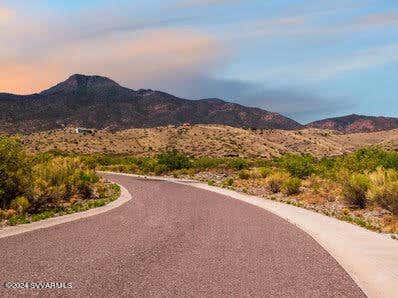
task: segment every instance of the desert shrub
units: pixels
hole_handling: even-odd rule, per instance
[[[385,170],[382,168],[378,168],[377,170],[369,175],[371,183],[368,193],[369,198],[376,203],[382,207],[390,211],[395,215],[398,215],[398,172],[394,170]]]
[[[24,196],[19,196],[10,202],[10,208],[14,210],[18,213],[25,213],[28,209],[30,207],[30,203],[26,197]]]
[[[191,163],[191,167],[197,169],[203,170],[215,168],[219,166],[224,163],[224,160],[219,158],[205,157],[198,157],[200,158],[195,158]]]
[[[320,177],[325,178],[336,180],[337,178],[337,172],[338,172],[340,168],[338,165],[338,161],[336,157],[322,157],[321,159],[317,160],[314,164],[314,174],[312,175],[316,175]]]
[[[295,177],[301,178],[305,178],[309,176],[315,172],[315,168],[314,163],[315,165],[316,159],[309,155],[286,154],[276,160],[276,164],[282,169],[286,171]]]
[[[398,152],[388,151],[374,147],[369,148],[362,148],[355,151],[353,153],[340,158],[338,158],[338,163],[341,168],[345,168],[351,172],[356,172],[375,171],[378,167],[382,167],[386,169],[398,169]]]
[[[159,165],[163,165],[168,170],[176,170],[180,169],[189,168],[190,166],[190,160],[188,156],[183,153],[181,153],[174,149],[174,150],[169,151],[162,153],[157,156],[157,160]]]
[[[150,173],[155,172],[156,169],[159,165],[157,159],[153,158],[143,158],[139,160],[137,164],[141,172],[145,174],[146,173]],[[163,168],[165,169],[165,172],[168,168],[165,164]],[[160,168],[161,167],[157,168],[160,169]]]
[[[258,170],[259,174],[262,178],[266,178],[268,176],[272,173],[272,169],[268,167],[259,167]]]
[[[298,194],[300,191],[301,184],[302,182],[300,178],[292,177],[290,178],[288,178],[282,185],[282,189],[285,194],[290,195]]]
[[[31,163],[23,148],[22,144],[19,139],[4,136],[0,138],[0,208],[4,209],[8,208],[10,202],[19,196],[21,196],[28,192],[31,184]]]
[[[289,179],[289,174],[282,172],[276,172],[272,174],[267,178],[267,184],[269,188],[272,193],[277,193],[281,191],[283,183],[288,179]]]
[[[231,159],[228,163],[228,166],[236,170],[242,170],[247,168],[248,166],[248,162],[246,160],[239,158],[233,158],[235,159]]]
[[[342,197],[349,205],[353,207],[364,208],[366,205],[366,195],[368,190],[370,186],[370,179],[366,174],[355,173],[343,178],[342,181]]]
[[[241,170],[238,175],[239,178],[245,180],[249,179],[250,178],[250,174],[249,172],[245,170]]]
[[[73,196],[78,196],[83,199],[87,199],[92,197],[92,185],[97,182],[98,182],[99,178],[92,170],[88,170],[79,158],[69,158],[57,157],[47,162],[35,165],[33,168],[33,191],[31,199],[32,211],[36,211],[52,207],[60,202],[68,199]]]

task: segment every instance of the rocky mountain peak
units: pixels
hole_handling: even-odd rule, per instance
[[[95,90],[114,87],[120,87],[120,85],[115,82],[107,77],[99,76],[95,75],[91,76],[79,74],[74,74],[64,81],[40,93],[40,94],[44,95],[48,95],[58,93],[67,93],[74,92],[87,89],[91,89]]]

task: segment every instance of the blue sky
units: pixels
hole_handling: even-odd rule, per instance
[[[0,91],[26,94],[42,90],[74,73],[98,74],[108,76],[124,85],[135,89],[144,88],[158,89],[188,98],[217,97],[251,106],[256,106],[284,114],[304,123],[321,118],[355,113],[398,117],[398,99],[396,90],[398,85],[398,1],[386,0],[316,0],[233,0],[105,1],[7,0],[0,3],[0,43],[6,45],[0,48],[0,61],[4,70],[0,76]]]

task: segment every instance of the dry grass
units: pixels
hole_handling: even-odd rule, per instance
[[[308,129],[297,131],[271,130],[252,130],[216,125],[194,125],[188,128],[167,127],[132,129],[115,132],[110,132],[105,130],[99,131],[94,135],[77,135],[72,128],[61,130],[37,133],[23,136],[23,140],[32,152],[41,152],[56,149],[64,151],[82,153],[129,153],[137,156],[152,155],[170,148],[175,148],[180,151],[197,156],[205,156],[220,157],[227,156],[260,157],[274,157],[288,152],[301,153],[309,153],[316,156],[324,156],[339,155],[346,152],[350,152],[358,148],[371,145],[379,145],[385,148],[398,150],[398,129],[384,132],[352,134],[342,134],[337,132],[314,129]]]

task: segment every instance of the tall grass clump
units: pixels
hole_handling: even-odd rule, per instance
[[[398,171],[390,169],[386,170],[380,167],[376,171],[370,174],[369,176],[371,183],[368,193],[369,199],[377,203],[377,204],[393,213],[394,215],[398,215]]]
[[[274,174],[269,175],[267,179],[267,183],[268,187],[272,193],[279,193],[282,189],[283,184],[290,178],[289,174],[284,172],[278,172],[280,171],[276,172],[272,173]]]
[[[299,193],[302,182],[302,181],[300,178],[292,177],[290,178],[289,178],[282,184],[282,188],[283,192],[287,195],[294,195]]]
[[[364,174],[358,173],[354,173],[342,179],[342,197],[346,203],[353,207],[361,208],[365,208],[367,201],[367,193],[371,184],[371,182],[368,176]]]

